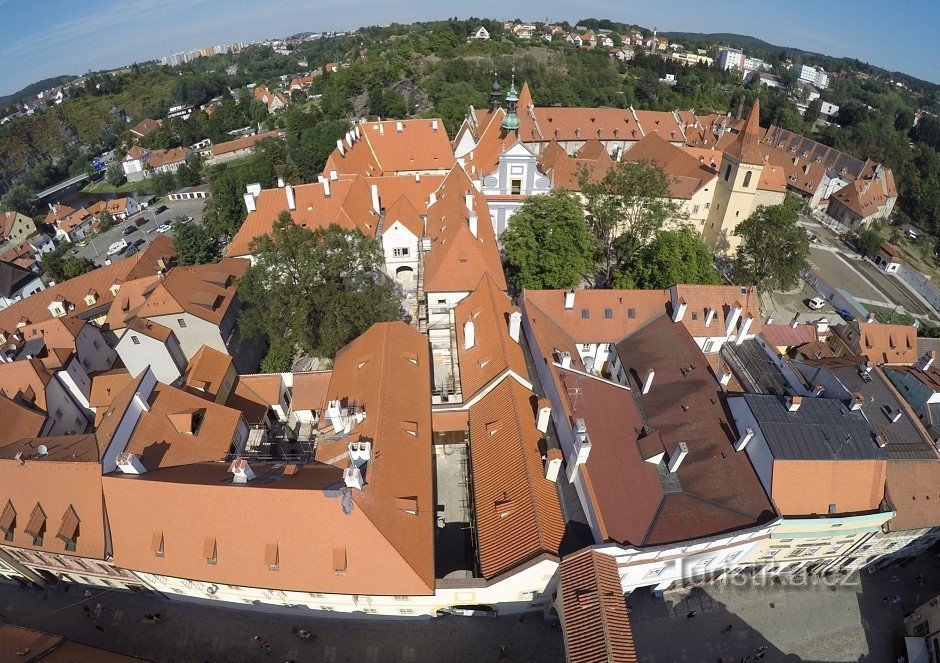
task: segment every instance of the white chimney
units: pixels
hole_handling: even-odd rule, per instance
[[[644,380],[642,388],[642,394],[648,394],[652,385],[655,374],[654,369],[649,369]]]
[[[337,139],[336,144],[337,149],[342,157],[345,155],[345,147],[343,143],[342,139]]]
[[[934,361],[936,357],[936,351],[929,351],[924,354],[918,361],[914,366],[917,370],[926,371],[930,368]]]
[[[324,179],[323,184],[322,182],[323,187],[324,197],[329,198],[330,196],[330,184],[329,180]]]
[[[565,292],[564,306],[566,310],[574,309],[575,297],[575,292],[572,290]]]
[[[799,322],[800,314],[798,311],[794,316],[790,324],[790,327],[794,329],[798,326]]]
[[[683,298],[678,301],[678,302],[673,314],[672,320],[675,323],[681,322],[687,309],[687,301]]]
[[[415,173],[415,181],[416,183],[420,183],[421,179],[421,174],[419,173]]]
[[[787,406],[788,412],[796,412],[800,407],[802,403],[802,397],[797,395],[792,395],[788,397]]]
[[[474,207],[474,198],[472,192],[467,192],[465,195],[465,204],[468,210],[473,211]]]
[[[591,443],[586,429],[586,425],[583,418],[579,418],[575,420],[575,439],[578,454],[576,461],[576,465],[580,465],[587,461],[591,450]]]
[[[562,459],[559,457],[546,457],[544,464],[545,478],[550,481],[556,482],[562,465]]]
[[[899,421],[902,416],[903,412],[901,409],[898,409],[893,411],[890,417],[891,423],[895,423]]]
[[[234,474],[233,482],[239,484],[247,483],[255,478],[255,474],[246,459],[236,459],[231,464],[228,471]]]
[[[359,440],[351,443],[348,446],[349,456],[352,461],[367,461],[371,460],[371,449],[372,443],[367,440]]]
[[[752,315],[747,315],[744,319],[742,326],[737,338],[736,345],[741,345],[749,331],[754,319]]]
[[[342,413],[341,402],[338,400],[332,400],[328,402],[327,411],[327,415],[330,420],[334,433],[341,433],[345,431],[345,425]]]
[[[551,414],[551,408],[548,406],[539,407],[538,413],[537,411],[536,428],[542,433],[546,433],[549,425]]]
[[[464,349],[467,350],[472,349],[475,345],[475,326],[472,319],[468,319],[464,324]]]
[[[399,121],[397,122],[396,123],[396,131],[399,133],[403,132],[404,127],[403,122]]]
[[[519,341],[521,325],[521,312],[517,311],[513,311],[509,316],[509,334],[513,341],[518,343]]]
[[[250,193],[244,193],[243,197],[247,211],[250,213],[256,211],[255,197]]]
[[[278,188],[284,188],[285,184],[285,182],[283,178],[279,177],[277,181],[277,184]]]
[[[288,208],[292,211],[296,210],[295,192],[291,185],[287,185],[284,187]]]
[[[260,183],[253,183],[246,185],[246,191],[252,194],[256,199],[260,194],[262,189]]]
[[[371,191],[372,205],[373,209],[377,214],[381,213],[380,201],[379,196],[378,186],[374,183],[371,187]]]
[[[741,303],[735,302],[730,311],[726,326],[726,331],[725,336],[729,337],[733,334],[742,311]]]
[[[431,206],[435,204],[437,199],[437,196],[435,192],[431,192],[429,195],[429,199],[428,206]]]
[[[727,386],[730,382],[731,376],[732,378],[732,373],[729,367],[723,363],[720,366],[718,374],[718,380],[721,386]]]
[[[571,365],[571,355],[566,351],[560,352],[560,361],[561,367],[565,369],[569,369]]]
[[[345,484],[347,487],[362,490],[364,486],[364,482],[360,468],[353,466],[351,466],[344,469],[343,475]]]
[[[471,212],[468,219],[468,223],[470,231],[474,237],[478,237],[478,218],[476,212]]]
[[[707,310],[705,322],[705,328],[709,328],[711,324],[715,317],[716,313],[715,309],[710,306]]]
[[[676,451],[670,459],[668,467],[670,473],[675,473],[678,469],[688,453],[688,445],[684,442],[680,442]]]
[[[336,181],[338,178],[338,174],[336,170],[333,170],[329,171],[329,179],[332,181]]]
[[[139,455],[126,452],[122,452],[117,455],[116,460],[117,467],[122,473],[140,475],[145,474],[147,470],[144,466]]]
[[[865,398],[863,394],[859,392],[855,392],[853,395],[852,401],[850,409],[853,411],[861,410],[862,407],[865,402]]]
[[[380,121],[378,124],[379,133],[380,135],[384,135],[384,124]]]
[[[437,131],[438,129],[439,124],[437,120],[432,120],[431,125],[432,131]]]
[[[825,392],[825,388],[823,385],[819,384],[820,385],[816,385],[813,391],[813,397],[822,397],[823,393]]]
[[[749,441],[753,438],[754,432],[752,428],[746,428],[744,435],[740,437],[735,446],[735,451],[738,452],[744,450]]]

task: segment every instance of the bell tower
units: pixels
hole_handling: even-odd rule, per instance
[[[737,138],[723,153],[715,191],[703,233],[705,242],[717,253],[734,254],[741,241],[734,234],[734,229],[754,211],[757,191],[764,165],[763,153],[760,148],[759,101],[755,101],[745,124]]]
[[[520,121],[517,112],[517,106],[519,98],[518,94],[515,88],[514,79],[514,70],[513,73],[511,86],[506,96],[506,114],[502,122],[502,128],[504,132],[518,132]]]

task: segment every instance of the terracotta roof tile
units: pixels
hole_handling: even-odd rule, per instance
[[[940,519],[940,464],[934,459],[929,460],[888,460],[887,467],[885,497],[897,515],[888,522],[889,531],[896,531],[936,527]]]
[[[630,620],[620,581],[617,563],[614,558],[591,549],[587,549],[566,557],[560,565],[561,616],[567,653],[567,660],[571,663],[634,663],[638,660],[634,645]]]
[[[413,119],[396,121],[366,122],[355,127],[360,137],[350,146],[344,143],[344,155],[337,149],[331,154],[324,169],[325,174],[334,169],[340,174],[366,175],[373,176],[416,171],[420,172],[449,171],[456,162],[443,122],[439,119]]]
[[[491,578],[543,553],[556,555],[564,533],[564,525],[555,485],[544,476],[539,445],[542,435],[535,427],[533,396],[531,392],[514,380],[504,380],[470,409],[470,444],[478,551],[482,576]]]
[[[197,396],[207,394],[214,399],[220,392],[227,377],[234,376],[234,366],[232,357],[213,348],[204,345],[196,353],[190,361],[182,377],[184,388],[190,393]]]
[[[327,394],[332,374],[332,371],[314,371],[316,372],[298,373],[293,374],[292,401],[291,406],[293,410],[309,410],[321,413],[326,409]]]

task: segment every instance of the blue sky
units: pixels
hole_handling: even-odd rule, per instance
[[[116,67],[198,47],[288,35],[296,32],[354,28],[364,24],[419,21],[466,15],[467,3],[453,0],[393,0],[266,0],[0,0],[0,94],[8,94],[30,83],[52,75]],[[670,31],[729,32],[753,35],[776,44],[799,47],[832,55],[856,57],[891,70],[897,70],[940,83],[940,44],[933,34],[940,23],[940,3],[936,0],[857,0],[850,4],[800,0],[750,0],[746,2],[699,0],[693,3],[676,0],[580,0],[576,15],[572,13],[573,3],[554,0],[478,0],[472,5],[475,16],[572,21],[588,16],[615,19]]]

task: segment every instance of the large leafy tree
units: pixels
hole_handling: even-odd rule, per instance
[[[392,286],[382,281],[378,273],[382,252],[377,242],[356,231],[347,231],[337,225],[311,230],[296,225],[288,212],[281,212],[271,235],[258,238],[251,244],[256,263],[248,268],[239,285],[239,295],[248,305],[239,318],[243,334],[264,333],[278,355],[299,348],[316,356],[332,357],[341,348],[376,322],[392,320],[397,317],[399,302]]]
[[[585,196],[588,224],[599,242],[604,260],[604,285],[611,284],[617,260],[628,261],[661,230],[667,221],[683,219],[681,206],[670,198],[668,177],[658,165],[648,160],[620,162],[609,169],[601,179],[592,178],[587,169],[581,169],[580,178],[581,193]]]
[[[720,284],[720,277],[713,265],[712,255],[700,236],[690,227],[684,226],[677,229],[662,231],[648,244],[641,248],[632,262],[619,266],[615,272],[613,286],[619,288],[664,289],[676,284]]]
[[[184,265],[202,264],[217,262],[221,256],[219,242],[205,225],[185,221],[178,219],[174,224],[173,244],[178,256],[179,264]]]
[[[586,225],[580,204],[569,191],[556,190],[547,195],[529,197],[512,219],[508,229],[500,236],[505,252],[510,285],[516,292],[526,289],[564,289],[576,287],[587,275],[593,275],[596,243]]]
[[[798,214],[802,204],[796,198],[788,197],[782,204],[775,206],[761,206],[736,227],[735,234],[743,239],[735,256],[734,269],[737,281],[776,291],[787,291],[796,284],[809,253],[809,240],[805,230],[797,224]]]

